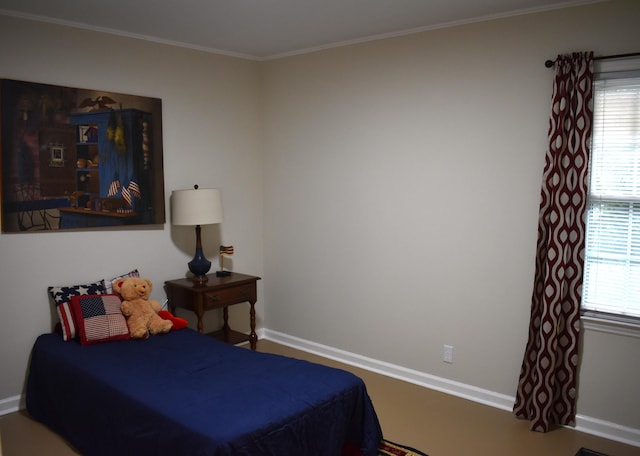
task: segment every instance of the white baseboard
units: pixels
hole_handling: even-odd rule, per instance
[[[360,368],[452,395],[511,412],[516,397],[506,395],[410,369],[345,351],[271,330],[266,329],[259,332],[261,338],[265,338],[274,342]],[[640,430],[582,415],[577,415],[575,430],[634,446],[640,447]]]
[[[9,398],[0,399],[0,416],[15,412],[21,409],[25,408],[24,398],[20,395]]]
[[[610,422],[578,414],[576,417],[576,425],[575,430],[633,446],[640,447],[640,430]]]

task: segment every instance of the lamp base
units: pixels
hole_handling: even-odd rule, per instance
[[[205,258],[203,253],[202,248],[196,248],[196,252],[194,257],[188,264],[189,269],[193,275],[193,280],[200,283],[204,283],[208,280],[207,275],[211,267],[211,262]]]
[[[227,277],[231,275],[231,273],[230,271],[220,270],[218,271],[216,271],[216,276],[219,277]]]

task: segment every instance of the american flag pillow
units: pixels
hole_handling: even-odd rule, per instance
[[[77,334],[77,326],[75,321],[71,304],[71,298],[74,296],[103,294],[105,291],[104,286],[102,281],[82,285],[78,285],[61,287],[48,287],[48,292],[55,305],[61,324],[63,339],[67,341],[75,338]]]
[[[81,344],[86,345],[116,340],[125,340],[130,338],[128,327],[125,318],[121,312],[121,302],[119,296],[114,294],[100,294],[102,295],[75,296],[71,298],[73,308],[77,321]]]

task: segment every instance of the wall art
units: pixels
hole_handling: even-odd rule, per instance
[[[120,226],[124,227],[165,223],[161,99],[13,80],[1,79],[0,84],[0,118],[2,185],[2,233],[9,233],[96,228]]]

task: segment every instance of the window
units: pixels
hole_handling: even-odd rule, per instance
[[[589,198],[587,210],[587,226],[582,309],[585,315],[608,318],[640,324],[640,71],[596,72],[594,87],[594,117],[590,169]]]

